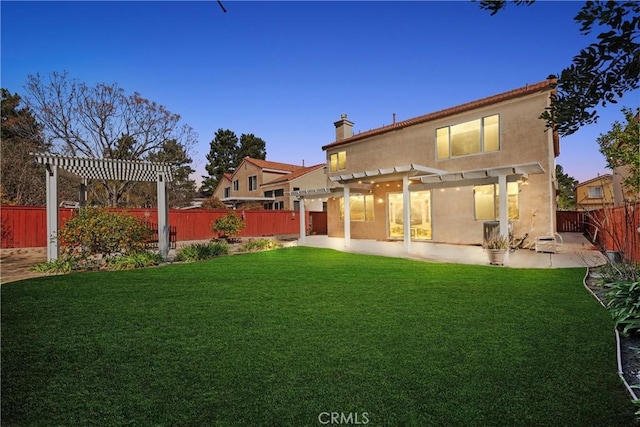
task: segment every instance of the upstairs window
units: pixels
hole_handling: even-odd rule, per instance
[[[273,197],[273,191],[271,190],[269,191],[265,191],[264,193],[264,197],[268,197],[269,198]]]
[[[499,132],[499,115],[493,115],[474,120],[436,129],[436,141],[437,155],[438,159],[444,159],[486,152],[498,151],[500,149]]]
[[[274,192],[274,196],[277,197],[283,197],[284,195],[284,190],[282,189],[276,189]]]
[[[330,157],[330,172],[347,169],[346,168],[346,151],[342,151],[340,152],[331,154]]]
[[[239,189],[239,182],[237,179],[233,181],[233,191],[238,191]]]
[[[257,180],[257,175],[252,176],[248,177],[248,185],[249,191],[254,191],[258,189]]]
[[[588,187],[588,192],[589,190],[588,197],[591,198],[602,198],[603,196],[603,188],[599,186],[597,187]]]
[[[224,196],[225,198],[229,198],[230,196],[231,191],[231,187],[225,187],[224,190]]]

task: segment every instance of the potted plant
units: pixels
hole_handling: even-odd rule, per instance
[[[488,238],[485,243],[485,247],[487,251],[489,258],[490,264],[495,265],[503,265],[504,263],[505,254],[509,247],[509,239],[498,232],[493,232]]]

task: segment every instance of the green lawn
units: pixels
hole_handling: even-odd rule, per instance
[[[318,426],[321,412],[339,412],[366,417],[369,426],[517,426],[620,426],[633,424],[633,407],[616,374],[614,326],[608,314],[581,286],[584,269],[534,270],[429,263],[308,248],[289,249],[220,258],[204,262],[133,271],[84,273],[35,279],[1,285],[2,426],[156,425],[160,426]]]

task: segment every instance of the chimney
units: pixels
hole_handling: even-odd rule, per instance
[[[347,120],[347,114],[341,114],[341,119],[333,123],[336,128],[336,142],[353,136],[353,122]]]

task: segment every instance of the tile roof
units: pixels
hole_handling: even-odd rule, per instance
[[[253,164],[257,166],[262,169],[272,169],[285,171],[292,172],[305,167],[303,166],[283,163],[275,162],[247,157],[242,160]]]
[[[413,118],[382,127],[359,133],[339,141],[333,142],[322,147],[323,150],[346,144],[377,135],[419,124],[456,114],[487,106],[508,100],[547,90],[554,90],[556,79],[548,79],[543,81],[506,92],[456,106],[435,112]]]
[[[603,174],[596,177],[580,183],[576,184],[576,187],[578,187],[593,183],[599,181],[605,180],[612,179],[612,174],[606,173],[608,174]]]
[[[324,163],[312,166],[308,167],[304,167],[293,172],[289,174],[284,175],[268,182],[261,184],[264,185],[270,185],[283,182],[282,183],[291,181],[299,177],[316,170],[326,166],[327,165]]]

